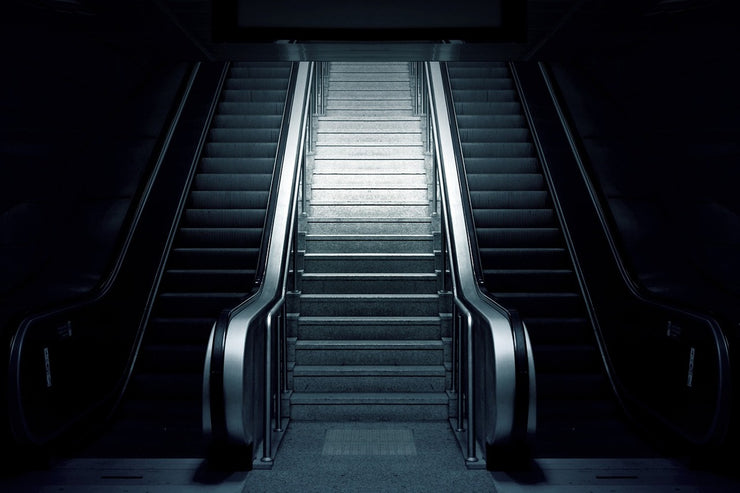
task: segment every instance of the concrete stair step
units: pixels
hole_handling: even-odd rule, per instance
[[[396,316],[433,316],[439,313],[439,299],[438,295],[412,294],[301,294],[300,299],[300,312],[302,316]]]
[[[322,126],[327,122],[340,122],[343,124],[349,124],[353,122],[358,124],[369,125],[373,125],[379,122],[389,124],[394,124],[398,122],[415,122],[418,126],[421,122],[421,117],[410,114],[405,114],[399,115],[389,118],[388,115],[357,115],[347,114],[343,115],[339,114],[330,115],[328,114],[317,117],[318,126]],[[526,125],[526,120],[524,120],[524,125]]]
[[[384,218],[378,217],[372,218],[368,217],[364,218],[339,217],[331,218],[318,218],[308,217],[307,222],[307,233],[312,234],[424,234],[429,234],[431,230],[431,218]]]
[[[333,274],[315,273],[304,273],[301,277],[301,292],[307,294],[321,294],[340,293],[363,294],[435,294],[437,289],[437,274],[415,274],[382,273],[376,274],[349,274],[337,273]]]
[[[412,420],[416,421],[431,420],[448,420],[449,399],[446,393],[429,392],[361,393],[342,392],[338,393],[309,393],[295,392],[291,395],[290,404],[291,419],[320,421],[327,420],[348,420],[352,421],[363,420]]]
[[[430,392],[444,392],[446,384],[446,371],[444,366],[438,365],[397,366],[393,365],[359,365],[329,366],[295,365],[293,372],[293,391],[298,392],[348,392],[352,393],[407,392],[425,393]]]
[[[433,234],[403,235],[322,235],[310,234],[305,237],[307,253],[428,253],[433,252]]]
[[[327,96],[327,101],[346,100],[358,101],[371,100],[384,100],[389,101],[396,100],[411,101],[409,86],[404,89],[391,90],[373,89],[360,91],[350,90],[332,89]],[[335,82],[370,82],[361,80],[347,81],[340,81],[330,79],[330,86]],[[395,81],[385,81],[388,82],[397,82]]]
[[[423,158],[416,159],[393,159],[383,160],[379,159],[363,160],[354,159],[350,161],[342,159],[337,160],[329,159],[318,159],[314,160],[314,173],[321,174],[335,174],[340,172],[344,173],[353,170],[360,171],[366,175],[378,173],[383,174],[416,174],[424,172],[425,168],[425,163]]]
[[[336,80],[331,82],[329,90],[329,95],[336,91],[351,91],[355,92],[366,91],[403,91],[410,92],[410,84],[408,80],[364,80],[358,76],[361,80],[342,81]]]
[[[399,109],[395,108],[377,109],[334,109],[326,108],[326,116],[344,119],[350,118],[361,119],[375,118],[388,119],[414,115],[412,109]]]
[[[337,82],[379,82],[391,82],[395,81],[400,82],[409,82],[409,73],[400,71],[396,72],[383,72],[379,73],[357,72],[333,72],[328,76],[329,84],[333,84]]]
[[[422,317],[314,317],[300,316],[298,320],[298,339],[303,340],[358,340],[362,339],[371,340],[412,340],[439,339],[441,335],[441,320],[440,316]]]
[[[418,135],[421,137],[422,130],[417,117],[405,119],[398,119],[390,120],[386,119],[366,120],[358,120],[352,119],[346,120],[328,119],[323,117],[319,117],[317,128],[318,135],[322,136],[337,133],[341,134],[350,133],[357,135],[379,133],[377,132],[385,133]]]
[[[379,203],[388,204],[409,202],[420,202],[428,200],[428,187],[420,185],[414,188],[400,189],[361,189],[340,190],[330,189],[316,189],[312,190],[310,200],[313,205],[323,205],[333,203],[345,203],[356,204]]]
[[[426,177],[422,174],[406,174],[402,175],[390,174],[375,174],[370,177],[364,174],[358,169],[357,174],[327,174],[315,173],[312,179],[312,188],[337,189],[361,189],[365,190],[370,189],[382,189],[391,190],[396,189],[419,188],[426,185]]]
[[[295,365],[425,365],[444,365],[444,343],[440,340],[424,340],[420,341],[408,340],[401,341],[397,340],[312,340],[306,341],[298,340],[295,347]]]
[[[317,143],[315,149],[314,159],[345,159],[350,160],[361,159],[365,160],[370,159],[424,159],[424,149],[421,144],[413,145],[388,145],[384,146],[372,145],[367,145],[363,146],[357,145],[335,146]]]
[[[353,132],[337,133],[339,132],[325,133],[319,127],[317,142],[320,142],[322,146],[359,146],[372,145],[377,146],[400,145],[409,145],[420,146],[423,144],[421,133],[383,133],[379,132],[358,134]]]
[[[328,98],[326,105],[327,111],[332,110],[401,110],[412,111],[412,101],[410,97],[402,99],[372,99],[368,98],[346,99]],[[357,94],[367,94],[372,91],[362,91]]]
[[[312,201],[309,210],[309,215],[316,218],[327,217],[352,217],[361,218],[368,217],[372,218],[377,217],[399,218],[408,217],[429,217],[429,205],[426,201],[419,203],[405,203],[400,205],[360,204],[341,203],[329,204],[317,204]]]
[[[306,253],[304,257],[304,273],[311,273],[413,273],[435,273],[435,257],[433,253]]]

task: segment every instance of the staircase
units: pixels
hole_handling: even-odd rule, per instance
[[[313,156],[308,213],[305,219],[305,245],[296,324],[292,340],[290,415],[295,420],[442,420],[448,419],[449,355],[444,300],[440,295],[430,202],[430,183],[422,138],[422,120],[413,113],[408,64],[402,63],[332,63],[329,69],[326,114],[317,118],[315,152]]]
[[[579,456],[626,454],[634,444],[628,438],[604,371],[600,355],[562,233],[510,73],[505,63],[456,63],[448,65],[486,286],[505,307],[518,309],[529,331],[537,373],[538,402],[537,453],[546,456],[572,455]]]
[[[129,387],[113,429],[96,447],[103,452],[133,456],[177,456],[196,457],[201,455],[202,431],[201,415],[203,366],[208,338],[214,322],[222,310],[236,306],[246,296],[253,286],[291,68],[290,63],[234,63],[230,68],[166,266]]]

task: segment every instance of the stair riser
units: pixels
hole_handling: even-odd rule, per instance
[[[443,347],[429,349],[322,349],[303,349],[297,348],[295,354],[295,361],[297,365],[442,365],[444,361],[444,352]]]
[[[353,171],[362,173],[366,175],[383,174],[416,174],[423,173],[425,164],[423,159],[417,158],[415,159],[392,159],[382,160],[374,159],[364,160],[356,159],[349,161],[333,159],[318,159],[314,161],[314,173],[321,174],[344,173]],[[313,177],[308,177],[311,182]]]
[[[334,323],[330,325],[317,325],[302,323],[299,319],[298,332],[298,337],[303,340],[432,340],[440,338],[441,330],[439,324],[416,325],[407,325],[389,322],[381,325],[359,324],[342,324]]]
[[[316,221],[309,218],[307,225],[308,234],[347,234],[351,235],[362,234],[374,235],[383,234],[427,234],[431,233],[431,221],[415,221],[413,222],[390,220],[384,222],[378,221],[357,222],[335,221]]]
[[[337,301],[331,298],[321,299],[306,299],[304,296],[301,300],[301,315],[306,316],[334,316],[351,317],[374,316],[434,316],[439,314],[438,299],[406,300],[368,299]]]
[[[406,377],[392,376],[387,377],[379,376],[293,376],[293,390],[299,392],[444,392],[446,388],[445,377],[413,376]]]
[[[399,146],[422,146],[422,139],[421,134],[401,133],[381,133],[365,134],[343,133],[325,133],[322,128],[319,128],[317,142],[320,142],[321,146],[390,146],[394,145]]]
[[[410,280],[400,279],[358,280],[348,279],[344,280],[330,279],[318,279],[302,278],[301,283],[301,289],[302,293],[321,294],[337,294],[341,293],[352,294],[435,294],[437,290],[437,282],[436,278],[425,280]]]
[[[391,81],[381,80],[377,81],[369,80],[353,81],[335,81],[331,83],[331,91],[351,91],[355,92],[362,91],[410,91],[410,86],[408,81]]]
[[[377,132],[403,134],[414,134],[419,135],[419,118],[414,118],[402,119],[387,121],[340,121],[327,119],[319,117],[318,122],[318,131],[325,134],[334,133],[342,133],[349,132],[359,134],[364,134]]]
[[[448,419],[448,404],[435,404],[404,404],[400,405],[386,404],[325,404],[311,405],[291,403],[291,419],[310,421],[435,421]]]
[[[433,251],[433,239],[431,238],[404,240],[405,239],[391,240],[363,239],[356,239],[354,238],[346,240],[338,239],[313,239],[309,237],[306,240],[306,251],[310,253],[429,253]]]
[[[316,258],[308,254],[304,259],[304,271],[314,273],[388,273],[392,272],[399,273],[435,273],[435,262],[432,256],[424,258],[405,258],[401,257],[373,258],[352,257],[346,258]]]
[[[358,160],[362,159],[366,160],[373,159],[416,159],[423,158],[424,152],[422,145],[404,145],[382,146],[373,145],[359,146],[327,146],[320,144],[316,144],[315,159],[336,159]],[[251,150],[241,149],[245,152],[249,152]],[[259,154],[250,154],[256,156]]]
[[[315,218],[326,218],[345,217],[368,218],[381,217],[396,218],[417,217],[421,218],[429,216],[429,207],[427,203],[422,205],[323,205],[319,206],[315,205],[311,205],[309,214]]]

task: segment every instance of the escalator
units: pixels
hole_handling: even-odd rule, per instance
[[[630,429],[613,394],[552,200],[509,69],[505,63],[455,63],[447,64],[477,236],[480,260],[486,289],[505,307],[518,310],[530,334],[537,373],[538,404],[536,456],[545,457],[628,456],[654,454]]]
[[[134,456],[196,457],[204,454],[201,417],[202,375],[208,337],[215,320],[222,310],[234,307],[249,294],[255,284],[268,202],[271,189],[291,73],[291,63],[232,63],[228,73],[165,267],[132,375],[126,393],[109,430],[84,453],[93,456]]]

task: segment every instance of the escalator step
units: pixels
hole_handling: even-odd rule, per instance
[[[210,248],[204,247],[196,248],[178,247],[174,248],[170,255],[170,260],[173,265],[184,266],[196,269],[209,269],[230,268],[236,266],[255,266],[259,255],[259,246],[251,248],[232,248],[218,247]]]
[[[465,158],[464,162],[467,173],[472,174],[499,173],[539,173],[539,166],[536,158],[532,157],[473,157],[469,156]]]
[[[178,234],[177,243],[178,247],[205,247],[220,248],[218,247],[233,248],[245,245],[256,245],[260,243],[262,235],[262,226],[250,228],[181,228]]]
[[[272,142],[277,143],[280,134],[280,130],[276,128],[266,128],[262,129],[254,128],[214,128],[209,133],[209,137],[212,141],[227,142]]]
[[[513,88],[511,89],[462,89],[455,92],[455,102],[513,102],[518,100],[516,93]]]
[[[464,63],[458,62],[453,66],[449,66],[448,69],[450,76],[455,79],[478,78],[504,78],[509,76],[509,70],[503,63],[498,66],[489,66],[485,67],[475,66],[468,66],[466,67]]]
[[[215,320],[211,317],[197,318],[171,317],[173,318],[154,318],[149,321],[149,333],[146,341],[151,344],[194,344],[203,345],[207,344],[209,335]]]
[[[474,208],[474,220],[477,227],[490,228],[516,227],[523,224],[533,228],[552,227],[557,227],[556,218],[553,209],[501,209],[503,208],[492,209]]]
[[[268,90],[281,89],[286,90],[290,81],[282,78],[254,78],[250,79],[244,78],[230,78],[225,81],[224,88],[227,90],[259,90],[264,89]],[[253,113],[272,113],[275,111],[253,111]]]
[[[536,173],[494,173],[478,174],[468,173],[468,182],[471,191],[535,191],[546,190],[543,175]]]
[[[519,102],[491,102],[487,103],[467,102],[455,103],[455,110],[458,115],[488,115],[492,114],[501,115],[519,115],[521,112],[521,106]]]
[[[214,320],[220,314],[222,310],[236,307],[247,295],[246,291],[239,293],[216,293],[212,292],[194,293],[174,293],[166,292],[160,294],[154,315],[158,317],[186,316],[189,317],[213,317]]]
[[[255,269],[235,269],[172,269],[165,272],[162,283],[162,289],[172,292],[191,292],[195,290],[205,290],[210,291],[227,290],[237,292],[246,292],[251,288],[255,273]]]
[[[513,127],[492,127],[480,128],[467,128],[459,129],[460,138],[465,142],[487,142],[492,143],[517,142],[528,143],[530,139],[530,133],[527,128]]]
[[[547,192],[543,190],[526,191],[518,190],[509,190],[507,191],[471,191],[470,195],[471,203],[474,209],[547,209],[551,207]]]
[[[515,88],[513,82],[509,77],[505,78],[451,78],[450,80],[452,88],[456,95],[456,90],[465,90],[492,89],[496,90],[507,89],[511,90]]]
[[[561,233],[559,228],[477,228],[477,231],[480,245],[495,245],[499,248],[556,248],[561,246],[562,242]]]
[[[506,306],[518,309],[524,318],[533,317],[567,317],[583,313],[582,299],[579,294],[572,292],[500,292],[494,291],[493,294]],[[485,283],[495,288],[496,279],[489,279]]]
[[[577,287],[572,269],[507,269],[484,269],[484,275],[488,278],[495,279],[495,283],[489,287],[500,291],[504,290],[514,292],[530,289],[533,292],[574,291]]]
[[[578,344],[587,341],[592,341],[594,338],[593,330],[587,318],[577,316],[575,317],[526,317],[525,323],[529,334],[533,344]]]
[[[239,158],[247,157],[268,158],[274,158],[276,153],[276,144],[271,142],[252,142],[248,143],[240,142],[222,142],[210,142],[205,145],[204,152],[204,157],[216,157]]]
[[[569,345],[563,344],[545,345],[539,344],[533,348],[535,366],[540,374],[554,375],[555,374],[574,374],[589,375],[594,373],[598,374],[601,363],[600,355],[597,349],[588,344],[578,345]]]
[[[201,173],[210,173],[214,174],[223,173],[251,173],[251,172],[272,174],[274,167],[275,159],[273,155],[272,157],[257,158],[253,157],[249,158],[243,157],[204,157],[201,161],[199,171]]]
[[[187,209],[184,213],[182,221],[183,226],[191,228],[195,227],[206,228],[250,228],[263,226],[265,218],[265,209]]]
[[[272,180],[271,176],[256,175],[250,185],[254,191],[194,191],[190,194],[188,207],[196,209],[205,209],[209,208],[220,209],[249,209],[266,208],[269,192],[259,190],[268,190],[269,184]]]
[[[235,102],[239,103],[254,102],[264,103],[265,102],[278,102],[282,104],[285,98],[285,90],[261,89],[254,90],[242,89],[227,89],[222,92],[222,101],[227,102]]]
[[[290,65],[284,66],[271,67],[267,66],[244,66],[244,67],[233,65],[230,69],[229,75],[235,79],[244,78],[248,79],[255,78],[274,78],[286,79],[290,76]]]
[[[269,184],[272,179],[271,173],[263,173],[254,172],[250,173],[200,173],[196,175],[193,184],[194,191],[244,191],[264,189],[269,189]]]
[[[282,118],[282,114],[218,114],[214,116],[212,128],[218,128],[279,128]]]
[[[179,374],[197,374],[203,371],[206,353],[206,344],[189,345],[188,344],[148,344],[141,349],[139,356],[139,369],[143,374],[152,373],[161,374],[176,380]]]
[[[535,147],[529,142],[513,142],[503,141],[501,142],[464,142],[462,145],[464,158],[471,157],[531,157],[535,156]]]
[[[527,123],[526,119],[521,113],[511,114],[487,114],[483,113],[479,114],[463,114],[458,112],[457,119],[459,129],[488,128],[521,128],[526,127]]]
[[[283,107],[284,102],[222,102],[218,104],[217,110],[220,115],[252,115],[256,114],[263,115],[282,115]]]

